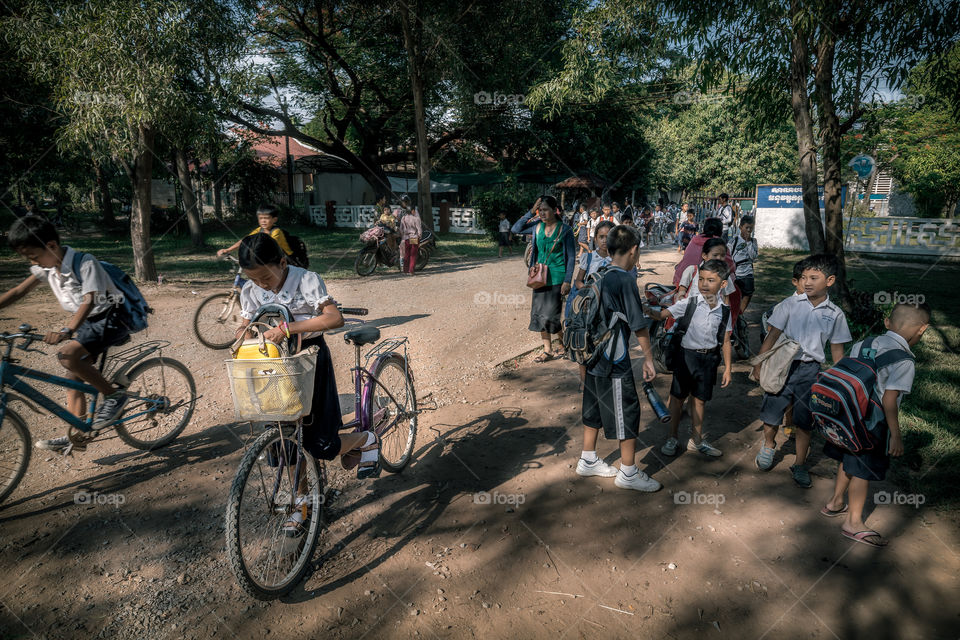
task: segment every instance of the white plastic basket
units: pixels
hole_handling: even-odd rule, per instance
[[[318,348],[314,346],[294,356],[279,358],[247,359],[232,359],[226,361],[236,419],[254,421],[293,421],[309,413],[312,407],[313,392]]]

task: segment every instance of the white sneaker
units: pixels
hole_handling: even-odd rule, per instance
[[[618,469],[606,463],[599,458],[593,462],[588,462],[581,457],[577,463],[576,473],[581,476],[615,477],[618,473]]]
[[[630,476],[626,476],[622,471],[618,471],[615,481],[615,485],[620,488],[627,489],[631,489],[644,492],[657,492],[662,486],[658,481],[650,477],[642,471],[638,471]]]
[[[679,443],[677,438],[670,436],[661,448],[661,452],[665,455],[672,456],[676,455]]]
[[[699,444],[695,444],[692,438],[687,442],[687,451],[696,451],[708,457],[722,457],[722,452],[718,449],[709,444],[706,438],[702,438]]]

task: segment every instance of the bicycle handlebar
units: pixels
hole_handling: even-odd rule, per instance
[[[365,316],[369,314],[369,310],[365,308],[344,307],[337,305],[341,313],[342,314],[360,316]]]

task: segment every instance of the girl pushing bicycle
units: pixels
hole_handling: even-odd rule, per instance
[[[298,267],[288,265],[286,256],[275,240],[265,233],[244,237],[240,244],[238,258],[247,280],[240,294],[242,324],[235,334],[238,339],[247,333],[247,328],[257,309],[266,304],[281,304],[288,308],[294,320],[268,330],[263,335],[263,339],[278,343],[298,335],[301,349],[317,345],[318,351],[311,412],[303,418],[303,447],[317,459],[332,460],[341,455],[341,465],[347,470],[357,467],[357,477],[362,479],[379,476],[379,444],[373,431],[339,435],[342,425],[339,400],[332,360],[322,332],[342,327],[344,321],[335,301],[328,293],[322,279],[317,273]],[[291,521],[300,516],[300,511],[292,513]],[[289,526],[296,527],[299,522],[291,522]]]

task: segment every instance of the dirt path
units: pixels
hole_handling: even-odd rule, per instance
[[[507,261],[462,261],[430,266],[428,276],[410,279],[394,275],[330,282],[329,289],[343,304],[367,306],[384,335],[409,335],[419,396],[432,391],[442,406],[422,418],[413,461],[405,472],[362,485],[331,464],[332,484],[343,492],[333,502],[314,573],[284,602],[257,603],[240,592],[225,562],[223,516],[228,487],[250,433],[247,425],[232,424],[232,408],[220,354],[199,347],[190,334],[191,310],[206,291],[169,287],[145,291],[158,310],[149,338],[170,339],[169,354],[189,365],[204,396],[194,420],[172,446],[150,455],[134,451],[108,438],[71,460],[35,453],[27,478],[0,512],[0,638],[76,638],[450,637],[779,638],[955,638],[960,625],[960,535],[955,514],[903,505],[874,507],[868,522],[894,541],[881,553],[839,537],[839,524],[817,514],[831,491],[834,463],[818,459],[811,491],[795,488],[786,469],[791,453],[768,474],[757,473],[752,462],[758,437],[759,392],[739,366],[732,387],[718,392],[708,409],[708,428],[725,456],[708,462],[689,454],[664,460],[657,449],[667,433],[645,406],[639,461],[666,486],[655,495],[616,490],[611,480],[577,478],[572,471],[581,447],[576,372],[568,363],[531,364],[494,372],[494,365],[536,346],[536,336],[526,330],[530,303],[518,258]],[[59,326],[59,310],[46,295],[35,295],[0,318],[2,329],[24,320],[42,327]],[[646,255],[644,280],[668,279],[676,255],[664,250]],[[346,369],[353,355],[336,333],[329,337],[341,392],[349,391]],[[76,505],[72,496],[82,489],[123,497],[120,505]],[[61,435],[50,419],[30,417],[30,428],[37,439]],[[613,462],[615,443],[600,441],[600,454]],[[670,378],[661,376],[655,385],[666,398]],[[51,370],[51,356],[27,360]]]

